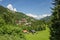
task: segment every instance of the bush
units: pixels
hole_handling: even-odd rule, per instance
[[[0,27],[3,26],[5,22],[2,18],[1,16],[0,18]]]
[[[7,36],[6,39],[7,40],[9,39],[10,40],[9,38],[11,38],[13,40],[15,39],[16,40],[20,39],[18,40],[24,39],[25,40],[24,35],[22,32],[22,29],[20,27],[11,25],[4,25],[0,27],[0,37],[2,37],[3,36],[4,39],[6,35]],[[10,37],[11,35],[12,37],[13,38]],[[1,36],[1,35],[2,35],[2,36]]]

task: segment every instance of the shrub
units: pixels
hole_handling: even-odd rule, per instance
[[[20,27],[17,26],[13,26],[13,25],[4,25],[2,27],[0,27],[0,35],[1,37],[3,36],[5,38],[5,36],[8,36],[6,37],[7,39],[10,38],[10,36],[12,36],[12,38],[11,38],[13,40],[15,39],[15,40],[18,40],[19,39],[19,40],[22,40],[22,39],[25,40],[25,38],[24,38],[24,34],[22,33],[22,29]],[[1,35],[2,35],[2,36]]]

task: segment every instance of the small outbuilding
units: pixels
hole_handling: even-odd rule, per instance
[[[36,31],[34,30],[29,30],[31,31],[29,32],[36,33]]]

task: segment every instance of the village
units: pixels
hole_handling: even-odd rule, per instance
[[[23,18],[21,20],[17,20],[15,21],[17,25],[22,26],[22,25],[26,26],[31,27],[32,22],[28,22],[27,19]],[[23,29],[23,33],[36,33],[36,31],[35,30],[31,30],[29,31],[25,29]]]

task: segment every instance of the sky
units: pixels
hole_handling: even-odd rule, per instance
[[[1,5],[11,10],[15,11],[22,12],[27,15],[38,19],[48,16],[52,15],[51,14],[52,1],[53,0],[0,0],[0,5]]]

